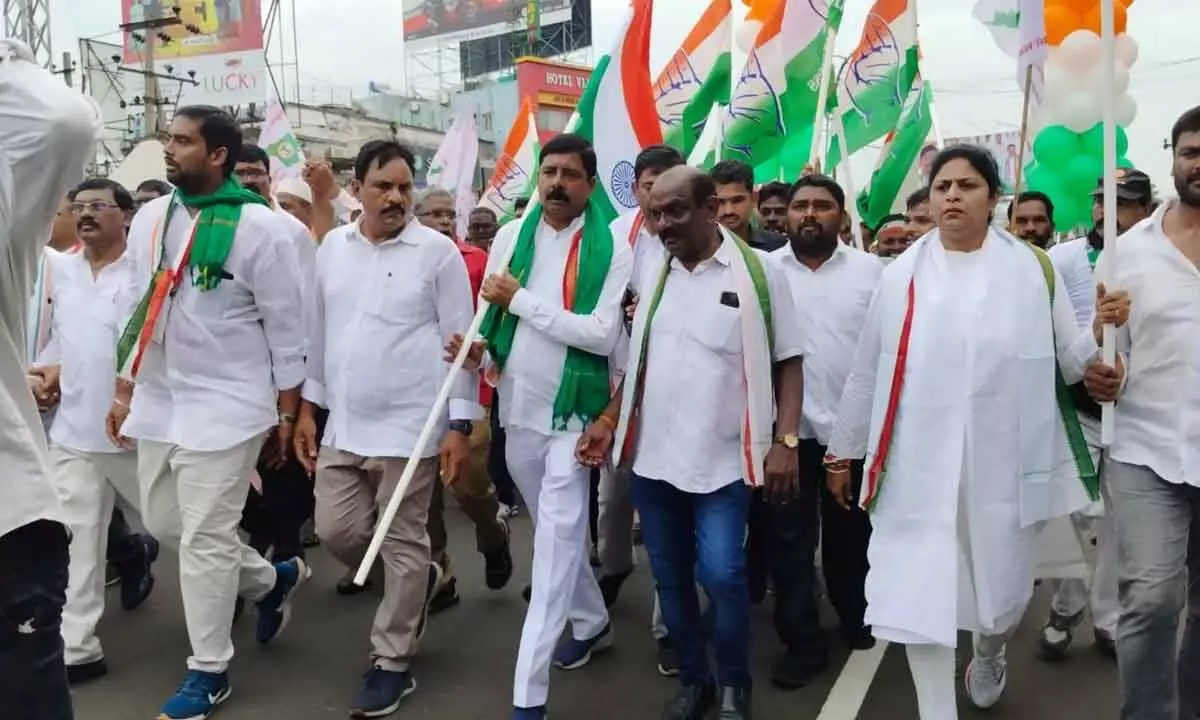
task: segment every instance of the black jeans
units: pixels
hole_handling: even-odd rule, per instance
[[[852,499],[850,510],[841,508],[825,487],[823,461],[825,448],[812,441],[810,446],[801,445],[801,473],[820,473],[822,541],[822,567],[829,598],[846,632],[855,633],[862,628],[866,608],[865,581],[868,569],[867,553],[871,530],[869,515],[857,503],[863,477],[863,464],[861,460],[851,463]]]
[[[262,493],[251,489],[244,509],[241,526],[250,536],[250,545],[263,554],[272,549],[271,559],[274,563],[305,556],[301,538],[302,527],[312,515],[315,507],[314,480],[293,456],[284,467],[274,470],[261,463],[256,467],[262,483]],[[318,409],[316,416],[318,445],[321,440],[328,415],[326,410]]]
[[[487,459],[487,470],[496,491],[497,499],[506,506],[513,506],[517,504],[517,493],[515,485],[507,466],[505,450],[506,440],[506,434],[504,429],[500,424],[500,397],[497,390],[493,389],[491,406],[489,414],[490,440]]]
[[[7,720],[72,720],[73,714],[64,661],[61,623],[68,576],[68,535],[64,525],[40,519],[0,537],[0,716]]]
[[[764,530],[764,553],[775,591],[774,622],[778,637],[790,652],[804,656],[815,665],[823,665],[828,652],[827,641],[820,626],[816,587],[815,555],[819,534],[819,508],[820,492],[817,482],[823,482],[824,474],[814,475],[806,463],[806,448],[801,444],[799,492],[793,500],[785,503],[772,503],[760,492],[756,497],[757,506],[752,512]]]

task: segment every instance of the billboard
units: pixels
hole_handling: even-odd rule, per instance
[[[514,30],[514,25],[527,24],[530,17],[535,18],[536,27],[566,21],[570,16],[572,0],[404,0],[404,19],[403,36],[407,47],[413,49],[445,43],[450,43],[507,33]]]
[[[563,131],[588,83],[591,73],[589,68],[535,58],[521,58],[516,61],[516,80],[518,97],[522,99],[529,98],[533,107],[538,131],[539,140],[542,144]]]
[[[1020,134],[1017,130],[979,135],[948,138],[944,141],[946,145],[968,144],[980,146],[988,151],[997,162],[1003,187],[1003,194],[1010,194],[1015,190],[1018,171],[1018,147],[1020,143]],[[1027,141],[1025,153],[1025,163],[1032,161],[1032,151]]]
[[[262,50],[263,44],[260,0],[121,0],[122,22],[127,24],[171,16],[173,7],[179,7],[181,24],[141,33],[146,38],[155,37],[155,60],[172,60],[199,56]],[[133,33],[126,33],[124,40],[124,62],[130,64],[142,62],[145,50],[144,44],[133,37]],[[166,34],[168,41],[157,39],[157,33]]]
[[[158,84],[159,96],[166,98],[169,106],[207,104],[221,107],[245,105],[264,102],[266,95],[267,72],[264,52],[260,0],[122,0],[122,18],[126,23],[170,17],[173,5],[179,7],[181,23],[154,31],[142,31],[142,42],[126,32],[124,40],[124,63],[141,66],[145,57],[145,41],[154,40],[154,71],[182,79],[178,82],[160,78]],[[170,38],[166,41],[157,36],[160,32]]]

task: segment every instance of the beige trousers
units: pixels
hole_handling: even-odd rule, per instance
[[[424,610],[430,565],[430,546],[426,526],[432,491],[439,480],[439,460],[435,457],[421,460],[381,547],[380,556],[384,577],[384,596],[376,612],[370,636],[373,662],[385,670],[406,671],[417,651],[419,631]],[[370,543],[379,515],[389,502],[407,462],[404,458],[366,458],[325,446],[319,453],[315,486],[316,503],[315,516],[316,529],[324,547],[345,565],[353,569],[358,567]]]

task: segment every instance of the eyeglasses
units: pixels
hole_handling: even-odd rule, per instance
[[[101,201],[94,201],[86,203],[73,203],[69,206],[69,210],[72,215],[81,215],[85,210],[94,214],[99,214],[107,211],[120,209],[118,205],[112,203]]]
[[[240,179],[251,180],[259,180],[268,177],[268,173],[264,171],[255,169],[249,170],[239,170],[235,171],[235,175]]]
[[[453,210],[432,210],[430,211],[424,211],[418,214],[421,217],[427,217],[445,219],[456,219],[456,212]]]

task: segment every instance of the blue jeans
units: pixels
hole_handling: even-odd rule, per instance
[[[1166,482],[1147,467],[1128,465],[1108,458],[1105,465],[1112,501],[1118,547],[1118,590],[1121,609],[1116,640],[1121,690],[1122,720],[1189,720],[1200,716],[1200,524],[1200,488]],[[1178,643],[1180,614],[1185,612],[1186,623],[1182,643]]]
[[[62,524],[40,519],[0,537],[0,716],[7,720],[71,720],[73,714],[64,661],[64,646],[61,634],[61,619],[66,593],[68,565],[68,533]]]
[[[752,489],[739,480],[713,493],[700,495],[683,492],[666,482],[633,475],[632,494],[641,519],[643,541],[649,555],[666,627],[679,657],[681,679],[685,685],[704,683],[711,677],[696,584],[697,576],[709,599],[715,619],[712,630],[719,685],[726,687],[747,687],[751,682],[749,663],[749,593],[743,544]]]

